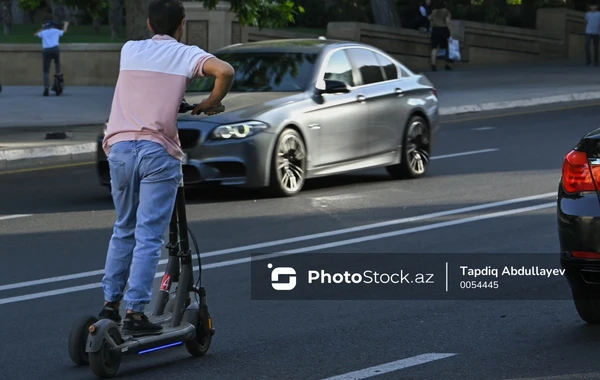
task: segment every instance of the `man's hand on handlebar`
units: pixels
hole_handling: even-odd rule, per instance
[[[215,115],[224,112],[225,109],[224,105],[220,104],[217,105],[208,103],[206,99],[200,103],[196,106],[192,112],[192,115],[198,115],[202,113],[204,113],[209,116]]]
[[[209,116],[224,112],[226,107],[222,104],[217,106],[210,106],[204,101],[199,104],[189,104],[184,100],[181,104],[178,111],[180,113],[186,113],[192,110],[192,115],[198,115],[204,113]]]

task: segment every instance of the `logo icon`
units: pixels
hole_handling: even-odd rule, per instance
[[[167,291],[168,291],[171,284],[171,278],[169,274],[165,274],[163,277],[162,282],[161,280],[160,290]]]
[[[288,291],[294,289],[296,286],[296,272],[294,268],[288,267],[277,267],[272,270],[271,277],[271,284],[274,289],[280,291]],[[280,276],[288,276],[288,282],[280,282]],[[270,269],[273,269],[273,265],[270,263],[266,266]]]

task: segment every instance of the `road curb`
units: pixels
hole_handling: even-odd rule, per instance
[[[448,116],[479,112],[494,111],[530,107],[560,103],[576,102],[583,101],[596,100],[600,99],[600,91],[594,91],[588,92],[570,94],[556,95],[543,97],[497,102],[489,102],[477,104],[451,107],[440,107],[439,112],[440,116]]]
[[[80,162],[94,160],[96,155],[96,143],[80,143],[67,145],[38,147],[0,150],[0,170],[11,170],[58,164],[78,163]]]
[[[58,164],[77,163],[96,160],[97,142],[63,145],[0,150],[0,171],[15,170],[36,167],[41,167]],[[491,102],[469,105],[450,107],[439,107],[439,116],[457,116],[475,113],[506,110],[565,103],[583,102],[587,101],[600,100],[600,91],[594,91],[571,94],[555,95],[551,96],[498,102]]]

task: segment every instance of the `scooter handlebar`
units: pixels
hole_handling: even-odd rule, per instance
[[[179,108],[179,113],[186,113],[195,109],[196,108],[198,104],[188,104],[186,101],[182,102]],[[225,108],[225,106],[221,104],[222,105],[209,109],[203,111],[205,114],[207,111],[220,112],[224,112]]]

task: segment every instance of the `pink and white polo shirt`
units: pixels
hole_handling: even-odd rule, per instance
[[[189,82],[194,76],[204,76],[203,67],[206,61],[215,57],[196,46],[191,46],[180,43],[170,36],[157,35],[150,39],[126,42],[121,51],[119,76],[117,82],[103,146],[105,153],[109,154],[111,145],[121,141],[146,140],[161,144],[174,157],[181,160],[183,156],[177,129],[178,110]]]

